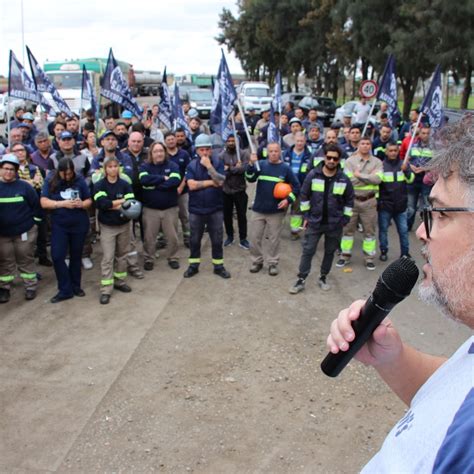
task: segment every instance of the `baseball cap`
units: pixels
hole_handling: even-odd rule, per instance
[[[23,120],[27,120],[34,121],[34,117],[32,113],[27,112],[23,114],[21,118]]]
[[[113,136],[117,139],[118,139],[116,134],[112,131],[111,130],[107,130],[101,135],[100,140],[101,140],[109,136]]]
[[[62,140],[69,139],[73,139],[74,137],[72,133],[68,131],[62,131],[59,137]]]
[[[121,117],[121,118],[126,119],[131,119],[133,118],[133,114],[130,111],[126,110],[122,112]]]

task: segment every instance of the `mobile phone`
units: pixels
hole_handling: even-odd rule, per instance
[[[152,118],[152,110],[148,110],[147,113],[147,118],[150,119]]]
[[[71,198],[72,200],[79,199],[80,195],[79,194],[79,190],[71,190]]]

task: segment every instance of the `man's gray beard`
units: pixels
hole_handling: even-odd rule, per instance
[[[471,317],[468,313],[473,311],[474,301],[474,297],[469,282],[474,262],[474,247],[466,254],[461,256],[452,262],[442,272],[437,275],[432,274],[432,281],[429,286],[422,282],[418,287],[418,293],[420,300],[433,306],[445,316],[453,320],[467,322],[466,318]],[[428,261],[431,265],[431,258],[425,245],[421,252],[428,257]]]

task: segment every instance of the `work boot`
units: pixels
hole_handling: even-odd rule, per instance
[[[331,286],[327,283],[325,275],[321,275],[318,281],[318,284],[320,288],[324,291],[329,291],[331,288]]]
[[[253,262],[249,271],[252,273],[258,273],[263,267],[263,263],[258,263],[254,262],[254,264]]]
[[[179,261],[175,260],[170,260],[169,259],[168,264],[170,268],[175,270],[180,268],[180,266]]]
[[[303,278],[298,278],[294,286],[290,288],[289,293],[292,294],[296,294],[303,291],[305,288],[305,279]]]
[[[199,271],[199,267],[195,265],[190,265],[186,271],[184,273],[184,278],[190,278],[196,275]]]
[[[388,254],[387,256],[388,251],[386,250],[381,250],[381,255],[380,253],[379,259],[380,261],[385,262],[388,260]]]
[[[145,261],[144,264],[144,270],[147,271],[152,271],[154,267],[154,263],[151,261]]]
[[[4,289],[0,289],[0,304],[3,303],[7,303],[10,299],[10,290]]]
[[[222,266],[218,266],[220,267],[215,267],[213,273],[225,279],[231,278],[231,274]]]
[[[135,269],[128,272],[131,276],[137,279],[144,279],[144,275],[139,269]]]
[[[46,257],[40,257],[38,260],[38,264],[42,266],[48,267],[52,267],[53,265],[53,263]]]
[[[109,303],[110,301],[110,295],[106,294],[102,294],[100,297],[100,304],[104,305]]]
[[[122,284],[118,284],[116,283],[112,286],[117,290],[125,293],[129,293],[132,291],[131,287],[124,283]]]
[[[269,270],[268,272],[270,276],[277,276],[279,273],[278,266],[275,264],[273,264],[269,266]]]
[[[29,301],[30,301],[36,298],[36,290],[32,289],[26,289],[25,292],[25,299]]]

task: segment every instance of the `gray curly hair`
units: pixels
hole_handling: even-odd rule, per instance
[[[448,178],[454,172],[458,173],[459,179],[466,189],[466,197],[470,205],[474,205],[474,122],[472,114],[466,114],[462,120],[452,125],[443,127],[435,137],[435,147],[434,156],[429,165],[429,171],[444,178]]]

